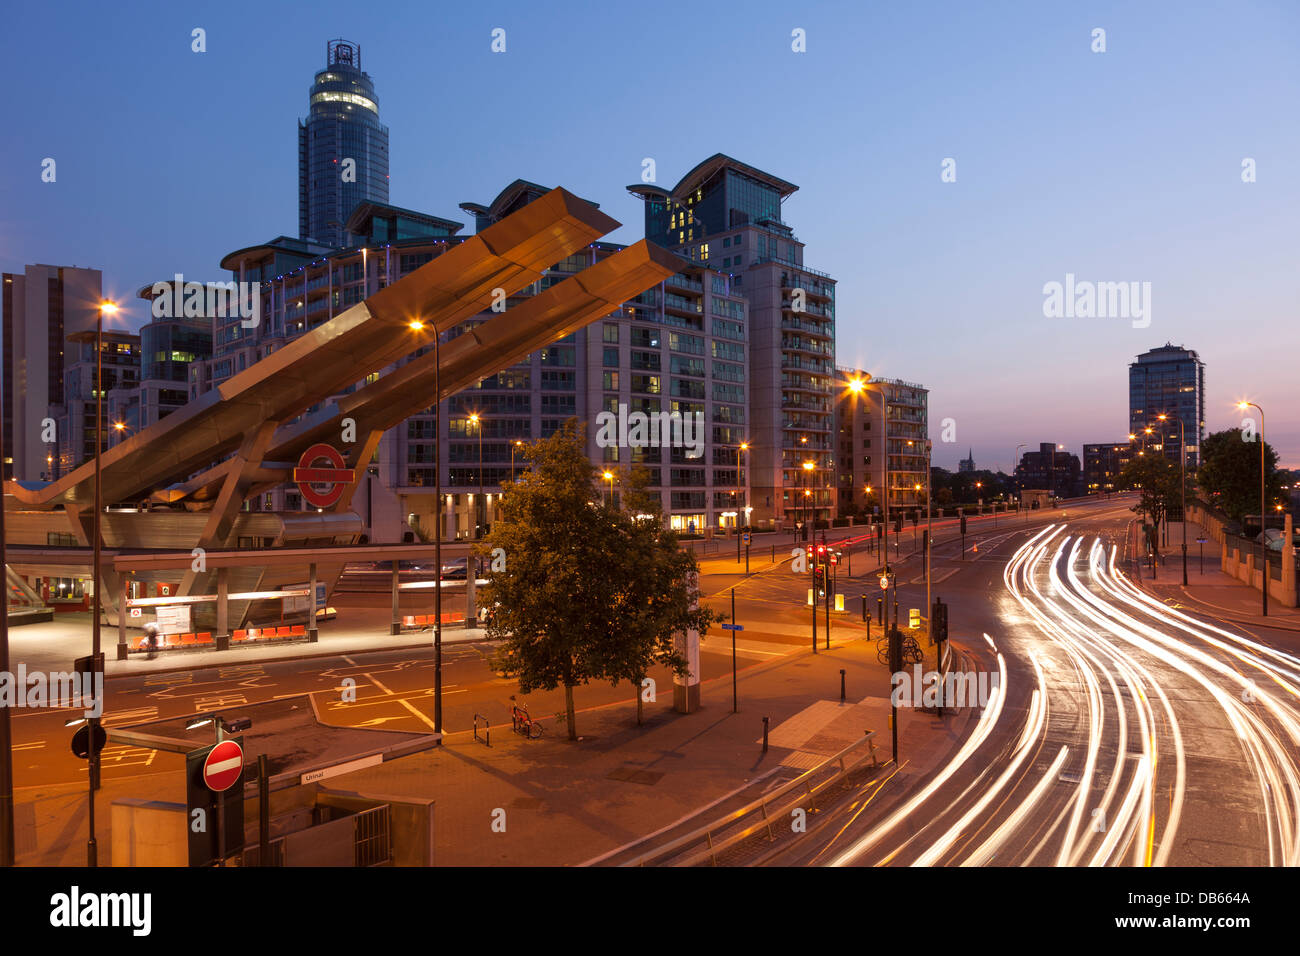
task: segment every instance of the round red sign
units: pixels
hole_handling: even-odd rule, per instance
[[[223,792],[233,785],[242,773],[243,765],[243,751],[235,741],[227,740],[216,745],[209,753],[204,763],[203,770],[204,783],[214,792]]]
[[[355,481],[355,471],[346,467],[343,455],[329,444],[317,443],[304,452],[293,472],[293,479],[307,502],[318,508],[330,507],[339,501],[348,485]]]

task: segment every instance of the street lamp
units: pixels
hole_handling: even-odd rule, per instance
[[[738,511],[738,515],[747,513],[747,490],[742,479],[743,473],[741,469],[741,453],[749,450],[749,446],[748,442],[743,442],[738,446],[737,453],[737,497],[741,497],[741,493],[745,492],[741,501],[741,507]]]
[[[1178,417],[1180,440],[1180,463],[1181,507],[1182,511],[1181,520],[1183,533],[1182,539],[1183,587],[1188,586],[1187,563],[1187,542],[1186,533],[1187,529],[1186,514],[1186,453],[1185,428],[1182,418]],[[1156,416],[1161,422],[1165,422],[1169,419],[1167,413]]]
[[[607,504],[608,507],[612,507],[613,481],[614,475],[611,471],[605,470],[602,476],[609,484],[609,498]]]
[[[811,490],[805,486],[804,501],[804,519],[805,531],[804,536],[806,541],[808,536],[809,498],[811,495]],[[813,461],[807,460],[802,463],[804,477],[808,485],[811,485],[812,472],[815,466]]]
[[[1267,617],[1268,609],[1269,562],[1267,543],[1263,535],[1266,513],[1265,432],[1264,428],[1265,416],[1262,407],[1252,402],[1242,401],[1237,406],[1240,410],[1244,410],[1248,407],[1252,407],[1259,411],[1261,420],[1258,438],[1260,445],[1260,496],[1261,518],[1261,552],[1263,556],[1262,601],[1262,614]],[[1284,542],[1284,546],[1289,546],[1290,542]]]
[[[469,417],[469,422],[475,425],[478,436],[478,449],[479,453],[478,464],[478,476],[479,494],[474,508],[475,527],[474,536],[475,540],[479,540],[481,524],[479,520],[479,508],[483,506],[484,496],[483,465],[482,430],[480,418],[477,413],[472,413]],[[486,508],[483,515],[486,520]]]
[[[520,440],[515,440],[511,445],[511,481],[515,482],[515,454],[517,449],[521,449],[524,443]]]
[[[1017,462],[1019,458],[1019,452],[1022,447],[1027,447],[1027,443],[1021,443],[1016,446],[1013,456],[1012,467],[1012,474],[1014,475],[1018,467]],[[1028,508],[1024,508],[1025,514],[1025,524],[1028,525]],[[1022,492],[1020,504],[1024,506],[1023,491],[1023,484],[1020,490]]]
[[[434,610],[434,729],[436,734],[442,734],[442,578],[441,543],[443,532],[442,523],[444,514],[441,471],[441,438],[440,337],[435,327],[432,338],[435,354],[434,410],[435,517],[434,523],[436,564]],[[409,321],[409,329],[418,332],[424,330],[424,323],[419,318]],[[471,572],[467,560],[467,575]]]

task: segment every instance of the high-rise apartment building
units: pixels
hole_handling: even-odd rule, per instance
[[[67,335],[94,330],[102,295],[102,278],[100,270],[46,265],[30,265],[21,273],[0,274],[0,305],[3,323],[4,446],[3,451],[4,477],[37,482],[54,471],[60,451],[61,438],[45,419],[58,417],[58,410],[64,406]]]
[[[379,120],[379,102],[370,76],[361,70],[361,46],[339,39],[327,42],[327,67],[316,74],[309,96],[309,116],[298,124],[299,156],[299,238],[338,248],[348,243],[347,218],[362,201],[388,202],[389,194],[389,131]]]
[[[774,523],[788,527],[805,516],[825,521],[835,515],[834,425],[833,392],[835,333],[835,279],[804,264],[804,245],[781,217],[783,201],[796,191],[798,186],[721,153],[700,162],[671,189],[643,183],[627,187],[645,201],[645,238],[721,273],[748,304],[748,382],[751,417],[748,432],[752,520],[760,524]]]
[[[836,462],[839,514],[873,514],[878,507],[883,516],[887,490],[889,512],[905,511],[925,504],[928,421],[928,389],[918,384],[894,379],[874,378],[862,370],[838,368],[835,384],[838,451]]]
[[[1129,367],[1129,432],[1142,437],[1149,426],[1153,433],[1146,441],[1146,447],[1162,452],[1174,461],[1178,461],[1179,425],[1182,421],[1188,470],[1198,467],[1200,447],[1205,425],[1205,368],[1196,351],[1167,343],[1139,355]],[[1163,414],[1167,416],[1164,422],[1157,417]]]
[[[105,330],[102,336],[102,350],[98,371],[93,340],[67,343],[63,402],[49,410],[56,417],[59,438],[56,465],[49,477],[54,480],[95,456],[95,416],[98,405],[95,392],[96,373],[101,376],[105,394],[100,425],[100,447],[104,451],[125,436],[125,430],[114,429],[114,423],[126,425],[114,416],[113,399],[139,395],[140,353],[140,334]]]
[[[1116,491],[1119,476],[1132,454],[1133,444],[1126,442],[1097,443],[1085,444],[1083,450],[1082,477],[1085,494],[1108,494]]]
[[[1074,497],[1082,494],[1081,468],[1078,456],[1066,451],[1063,446],[1053,443],[1041,443],[1038,452],[1025,452],[1016,467],[1016,477],[1021,490],[1048,490],[1054,497],[1063,498]]]
[[[552,434],[570,416],[587,421],[588,457],[615,473],[637,464],[646,468],[669,524],[685,532],[734,525],[745,509],[749,463],[740,449],[748,428],[747,305],[729,277],[698,263],[603,318],[444,401],[439,435],[432,409],[409,418],[382,438],[355,504],[373,534],[384,541],[401,522],[430,534],[439,516],[447,537],[465,537],[495,517],[501,483],[526,466],[516,444]],[[464,241],[462,223],[384,204],[363,203],[348,217],[348,230],[358,244],[332,252],[281,238],[229,254],[221,263],[235,281],[260,282],[258,322],[214,318],[215,345],[212,360],[190,365],[190,390],[196,396]],[[597,422],[602,413],[618,416],[663,414],[701,425],[688,442],[639,446],[601,441]],[[488,203],[462,203],[480,231],[549,191],[547,187],[517,179]],[[506,309],[621,250],[621,245],[599,241],[555,264],[539,282],[505,301]],[[296,510],[303,506],[294,488],[267,492],[257,506],[267,510]],[[434,496],[434,443],[441,440],[444,501],[440,510]],[[445,333],[450,340],[487,318],[486,312]]]

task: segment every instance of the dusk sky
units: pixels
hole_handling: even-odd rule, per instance
[[[178,272],[201,281],[223,279],[218,260],[229,251],[298,230],[296,121],[307,114],[307,90],[334,36],[358,42],[391,135],[391,203],[466,222],[458,202],[487,202],[516,177],[569,188],[626,224],[609,238],[628,243],[642,237],[642,205],[623,188],[640,179],[643,157],[655,159],[659,185],[670,186],[699,161],[720,151],[800,185],[782,214],[806,246],[805,263],[837,278],[838,364],[928,385],[935,464],[951,468],[972,448],[978,466],[1007,469],[1017,443],[1114,441],[1127,435],[1127,366],[1139,352],[1169,342],[1198,350],[1207,367],[1206,431],[1238,425],[1237,398],[1259,402],[1283,466],[1300,467],[1297,264],[1300,257],[1300,5],[1289,3],[820,4],[812,13],[790,3],[311,3],[286,14],[266,3],[25,3],[8,9],[0,46],[11,88],[0,144],[0,270],[15,271],[32,262],[97,267],[136,327],[148,320],[134,289]],[[1045,318],[1043,286],[1073,274],[1078,281],[1151,283],[1150,327],[1122,318]],[[207,53],[190,51],[194,27],[207,30]],[[939,442],[943,418],[956,420],[956,443]],[[494,27],[506,29],[506,53],[489,50]],[[57,182],[41,182],[43,158],[57,160]],[[791,52],[793,29],[806,30],[807,53]],[[956,183],[940,181],[944,159],[955,159]],[[1243,183],[1242,160],[1254,159],[1257,182]],[[1094,28],[1105,29],[1105,53],[1092,52]]]

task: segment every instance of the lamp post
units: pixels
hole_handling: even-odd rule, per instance
[[[1019,458],[1019,452],[1022,447],[1027,447],[1027,443],[1021,443],[1017,445],[1013,454],[1012,469],[1013,477],[1018,467],[1017,462]],[[1020,503],[1023,508],[1025,503],[1023,497],[1023,487],[1020,488],[1022,493]],[[1028,524],[1028,508],[1024,508],[1025,514],[1025,523]]]
[[[737,561],[739,565],[741,558],[740,552],[741,544],[741,522],[742,516],[746,518],[745,523],[747,527],[747,511],[745,507],[746,501],[741,500],[742,483],[741,476],[741,453],[748,450],[749,446],[747,442],[742,442],[737,449],[737,490],[735,496],[737,502],[735,524],[735,531],[737,554]]]
[[[11,867],[15,863],[11,724],[10,719],[10,707],[0,707],[0,866]],[[8,602],[7,565],[3,494],[3,485],[8,476],[3,457],[4,437],[4,390],[9,383],[0,381],[0,566],[6,578],[6,595],[0,603],[0,672],[10,673],[7,608]]]
[[[930,556],[933,545],[932,518],[931,502],[933,497],[931,482],[931,465],[932,443],[928,437],[925,443],[926,455],[926,505],[927,531],[925,553],[924,557],[925,565],[926,597],[925,614],[929,623],[932,614],[931,591],[931,565]],[[932,626],[928,628],[933,641],[933,631]]]
[[[102,358],[103,315],[114,315],[118,311],[115,303],[104,300],[97,311],[95,350],[96,356],[95,387],[96,397],[93,542],[92,549],[92,586],[93,590],[92,609],[92,643],[91,674],[100,675],[101,632],[100,627],[101,605],[101,539],[102,477],[101,466],[103,399]],[[88,867],[97,867],[97,842],[95,834],[95,790],[99,781],[99,754],[94,745],[102,715],[90,718],[88,766],[89,785],[88,794],[88,814],[89,832],[87,848]],[[100,676],[95,686],[102,686]]]
[[[1238,408],[1242,410],[1248,407],[1252,407],[1259,411],[1261,420],[1258,440],[1260,444],[1260,496],[1261,518],[1261,551],[1263,559],[1262,598],[1262,614],[1267,617],[1268,609],[1269,562],[1267,542],[1263,533],[1266,516],[1266,486],[1265,453],[1265,415],[1263,409],[1257,403],[1243,401],[1238,404]],[[1283,542],[1284,546],[1289,546],[1290,542]]]
[[[435,561],[436,565],[434,611],[434,731],[441,735],[443,722],[442,703],[442,578],[441,541],[443,533],[442,524],[445,511],[443,503],[441,472],[441,443],[440,337],[438,330],[434,327],[432,337],[435,354],[434,399],[435,434],[434,449],[436,514],[434,523],[435,539]],[[408,326],[414,331],[421,331],[425,325],[418,319],[412,319]]]
[[[803,489],[803,498],[804,534],[806,539],[808,535],[809,511],[809,498],[811,495],[811,476],[814,465],[813,461],[805,460],[802,464],[803,477],[805,486]]]
[[[478,479],[479,493],[475,503],[474,514],[475,526],[473,539],[478,540],[480,536],[481,523],[479,519],[479,509],[483,507],[484,495],[482,430],[480,416],[476,413],[472,413],[469,417],[469,422],[475,425],[478,436]],[[483,515],[486,519],[486,510]]]
[[[606,503],[608,508],[613,506],[612,496],[613,492],[613,480],[614,476],[611,471],[605,470],[601,477],[609,483],[609,495]]]
[[[1177,420],[1179,426],[1180,442],[1180,475],[1181,495],[1182,551],[1183,587],[1188,585],[1187,559],[1186,514],[1186,455],[1185,426],[1180,416]],[[1166,422],[1168,418],[1167,413],[1158,415],[1159,421]]]
[[[511,445],[511,481],[515,482],[515,456],[516,450],[522,448],[523,442],[520,440],[514,440]]]

